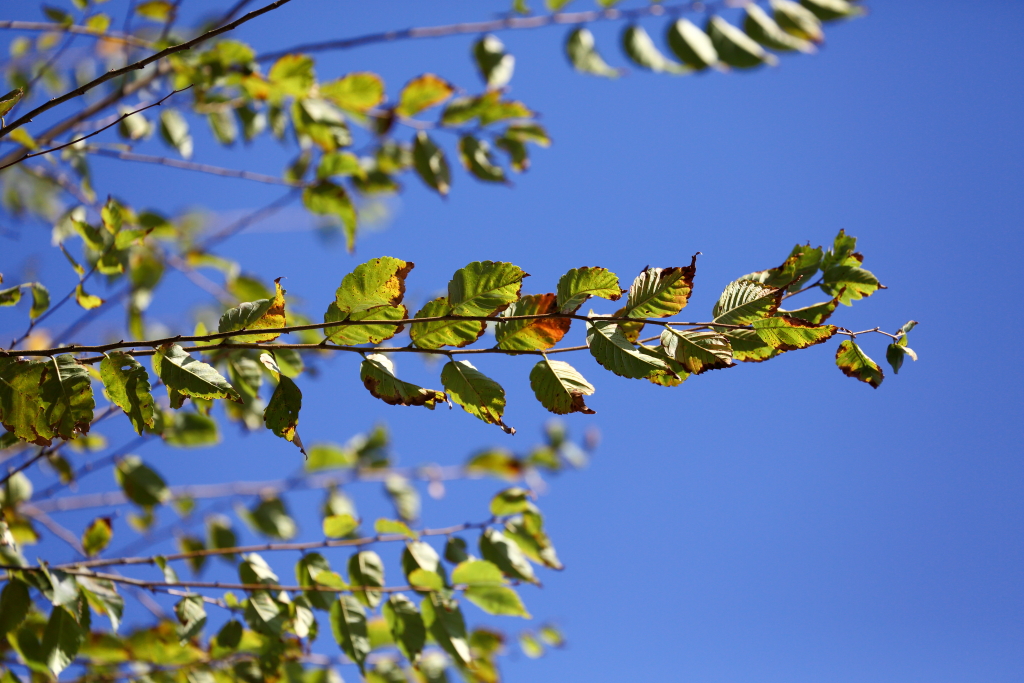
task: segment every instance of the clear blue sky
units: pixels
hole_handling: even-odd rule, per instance
[[[361,237],[355,257],[320,241],[302,212],[287,213],[221,248],[267,280],[284,274],[287,290],[317,316],[346,272],[359,262],[384,254],[415,261],[408,296],[423,302],[469,260],[510,260],[530,272],[528,291],[550,291],[561,272],[583,265],[606,265],[627,282],[646,265],[684,265],[695,251],[703,252],[689,311],[705,316],[728,280],[779,263],[795,242],[827,243],[841,227],[859,238],[866,264],[889,288],[833,318],[851,330],[921,321],[910,340],[921,358],[876,390],[843,376],[833,364],[834,344],[692,379],[675,390],[617,378],[582,356],[577,365],[598,388],[589,403],[598,413],[566,420],[575,436],[597,424],[605,437],[590,469],[555,479],[540,502],[566,571],[544,573],[545,588],[521,591],[534,616],[562,624],[570,647],[538,662],[515,656],[503,664],[509,681],[650,680],[737,683],[1024,681],[1024,475],[1018,301],[1024,208],[1024,41],[1024,4],[988,1],[876,0],[869,18],[833,26],[819,55],[784,58],[778,68],[743,74],[674,78],[635,72],[615,82],[578,75],[567,66],[560,50],[566,28],[500,34],[517,61],[512,94],[540,112],[556,142],[511,189],[481,185],[457,170],[451,197],[443,202],[410,176],[388,229]],[[455,463],[485,444],[527,450],[548,416],[531,396],[525,359],[497,359],[477,364],[504,383],[510,401],[506,420],[520,431],[512,438],[460,411],[388,408],[361,389],[354,358],[326,362],[320,377],[299,380],[307,400],[299,428],[305,442],[343,441],[381,419],[390,423],[401,463]],[[508,2],[345,3],[298,0],[238,33],[261,50],[385,29],[489,18]],[[173,212],[200,203],[223,213],[250,210],[278,196],[276,188],[170,170],[96,160],[96,186],[134,204]],[[301,464],[296,450],[268,433],[240,438],[229,427],[218,450],[182,451],[149,446],[141,452],[174,483],[282,477]],[[354,70],[378,70],[393,92],[412,75],[431,70],[468,89],[479,87],[468,56],[472,36],[370,47],[317,57],[322,79]],[[0,271],[15,274],[35,254],[51,260],[41,271],[59,293],[71,282],[66,267],[46,251],[46,229],[25,224],[19,241],[0,240]],[[452,484],[445,501],[425,501],[424,522],[432,527],[482,517],[495,483]],[[289,155],[268,142],[241,153],[219,151],[204,132],[197,137],[196,160],[278,174]],[[179,277],[163,286],[164,321],[178,331],[188,330],[187,308],[203,296]],[[592,27],[609,62],[624,65],[615,44],[620,24]],[[365,518],[387,513],[376,488],[355,491]],[[400,357],[407,375],[437,387],[436,369]],[[115,334],[119,313],[91,328],[94,338]],[[82,491],[112,489],[108,474],[98,474]],[[882,338],[865,340],[866,352],[883,361]],[[33,3],[21,0],[13,14],[34,18]],[[22,322],[2,313],[3,338]],[[119,425],[103,430],[115,444],[128,433]],[[306,512],[299,521],[315,535],[316,519]],[[665,19],[644,23],[660,37]]]

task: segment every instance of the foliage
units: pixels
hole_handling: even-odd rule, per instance
[[[842,373],[878,388],[884,373],[857,342],[866,333],[889,338],[885,356],[895,372],[916,355],[907,342],[913,321],[894,332],[850,330],[829,322],[836,311],[885,289],[843,230],[828,248],[797,244],[779,265],[726,282],[712,311],[680,321],[698,281],[698,257],[644,269],[629,282],[598,266],[573,267],[557,280],[524,294],[527,271],[506,261],[474,261],[452,273],[444,296],[420,303],[405,298],[414,263],[387,255],[365,262],[343,277],[318,323],[280,285],[263,282],[215,249],[256,217],[295,201],[344,234],[351,251],[377,198],[400,192],[407,173],[441,196],[451,193],[457,164],[478,181],[497,184],[529,169],[531,146],[548,147],[552,139],[530,106],[507,96],[516,61],[501,40],[486,32],[470,50],[483,85],[476,94],[435,74],[414,74],[397,90],[368,70],[320,77],[311,52],[390,40],[571,23],[563,48],[571,66],[585,74],[614,78],[628,72],[607,62],[586,23],[626,18],[621,49],[633,66],[672,76],[776,64],[776,52],[814,53],[825,22],[857,16],[863,10],[846,0],[774,0],[729,14],[724,3],[652,4],[562,13],[566,0],[546,0],[551,14],[534,14],[519,0],[508,18],[482,24],[416,29],[263,54],[225,34],[288,3],[277,0],[242,14],[243,2],[196,28],[178,23],[179,0],[134,2],[123,34],[98,0],[72,0],[71,10],[43,5],[44,22],[6,22],[29,34],[11,40],[7,95],[0,96],[0,180],[7,212],[45,220],[77,283],[60,299],[35,278],[0,290],[0,306],[27,308],[27,330],[0,354],[0,455],[12,464],[0,483],[0,637],[0,679],[50,680],[68,669],[83,680],[218,681],[339,680],[336,665],[355,665],[367,681],[446,681],[451,668],[469,681],[496,682],[508,639],[473,613],[533,619],[522,590],[541,583],[540,571],[563,569],[536,500],[545,476],[585,464],[595,444],[571,442],[558,422],[548,426],[545,443],[522,456],[495,448],[472,455],[462,466],[396,467],[382,427],[341,444],[303,444],[299,434],[304,392],[319,358],[336,353],[359,356],[359,381],[370,395],[396,407],[454,407],[509,434],[506,392],[486,364],[488,353],[519,357],[539,404],[556,415],[596,413],[585,401],[597,387],[557,353],[576,353],[617,376],[675,388],[691,376],[761,361],[842,338],[834,359]],[[217,233],[204,235],[187,216],[170,217],[95,191],[89,161],[97,155],[280,186],[288,193],[265,209]],[[239,482],[197,489],[171,485],[133,450],[151,439],[179,449],[217,444],[222,419],[281,437],[306,455],[301,475],[272,482]],[[170,269],[212,286],[220,302],[219,317],[198,320],[192,334],[160,335],[149,310],[156,290]],[[225,148],[272,136],[295,151],[280,177],[201,164],[193,132],[202,119]],[[504,482],[478,521],[440,528],[421,527],[421,482],[432,497],[444,496],[444,481],[482,476]],[[83,312],[71,335],[89,322],[89,312],[124,303],[126,340],[88,345],[44,330],[48,317],[72,300]],[[157,514],[176,511],[177,553],[137,557],[108,550],[124,531],[120,511],[137,534],[157,532]],[[325,492],[317,540],[302,540],[288,500],[300,488]],[[395,513],[366,527],[345,487],[367,481],[379,483]],[[144,591],[173,598],[173,606],[145,626],[122,629],[127,596],[153,608]],[[396,360],[404,355],[443,359],[432,389],[405,381]],[[30,562],[25,550],[43,537],[42,527],[71,545],[79,560]],[[565,643],[554,623],[519,632],[519,647],[531,659]],[[97,496],[64,495],[68,486],[108,466],[119,489]],[[112,450],[93,427],[123,412],[137,438]],[[182,579],[179,570],[199,575],[217,558],[237,569],[237,583]],[[73,533],[52,521],[47,512],[103,509]],[[95,41],[92,56],[70,69],[60,56],[75,36]],[[224,514],[196,514],[200,499],[234,500],[239,526]],[[286,550],[301,551],[291,583],[265,557]],[[667,14],[665,54],[638,21]],[[43,462],[57,481],[37,491],[26,471]],[[49,127],[35,123],[74,99],[78,109]],[[388,566],[376,550],[402,543],[401,566]],[[789,309],[789,298],[821,290],[827,300]],[[150,138],[158,138],[172,157],[138,153]],[[334,637],[337,656],[314,654],[310,644]],[[320,552],[329,548],[350,549],[343,568]],[[89,292],[101,275],[113,291],[104,298]],[[606,313],[581,310],[601,299],[616,303]],[[67,452],[87,453],[88,462],[76,468]],[[243,545],[245,535],[261,537],[259,545]],[[148,547],[139,536],[127,548]]]

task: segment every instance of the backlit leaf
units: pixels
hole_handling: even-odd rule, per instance
[[[189,131],[188,123],[184,116],[176,109],[169,109],[162,110],[160,117],[160,133],[163,140],[170,146],[175,148],[182,157],[186,159],[191,158],[193,151],[193,141]]]
[[[410,117],[430,107],[437,105],[449,98],[455,91],[453,86],[440,77],[428,73],[411,80],[403,89],[399,96],[399,103],[396,111],[399,115]]]
[[[801,349],[827,341],[838,331],[834,325],[817,325],[795,318],[783,316],[778,316],[754,321],[752,325],[758,336],[767,344],[782,351]]]
[[[436,592],[425,597],[421,605],[421,609],[424,626],[437,644],[454,659],[457,664],[466,665],[472,661],[472,656],[467,639],[465,621],[457,601],[453,598],[448,598]]]
[[[709,36],[721,62],[737,68],[751,68],[764,64],[777,65],[777,58],[743,32],[720,17],[713,16],[707,22],[706,31]]]
[[[565,44],[566,53],[571,63],[578,72],[611,78],[616,78],[620,75],[620,71],[608,65],[597,51],[593,34],[587,28],[577,28],[569,33]]]
[[[503,168],[496,164],[487,142],[470,135],[466,135],[460,138],[458,149],[460,160],[465,168],[477,179],[487,182],[505,182],[505,174]]]
[[[689,266],[684,267],[658,268],[647,267],[639,274],[630,287],[627,302],[624,311],[624,317],[643,318],[668,317],[677,314],[685,307],[692,292],[696,266],[696,255],[694,255]]]
[[[851,306],[853,301],[869,296],[882,287],[878,280],[870,271],[856,266],[846,265],[833,265],[824,272],[822,289],[839,300],[843,305]]]
[[[50,307],[50,298],[48,288],[37,282],[27,283],[32,293],[33,301],[29,314],[30,319],[34,320],[44,313]]]
[[[633,63],[643,68],[659,73],[683,74],[689,73],[692,69],[668,59],[655,45],[648,33],[640,25],[630,25],[622,33],[622,44],[623,50]]]
[[[76,302],[81,308],[88,310],[92,310],[104,304],[104,300],[97,296],[89,294],[85,291],[83,286],[80,284],[76,286],[75,294]]]
[[[869,357],[863,351],[853,340],[845,340],[839,346],[836,356],[836,364],[843,373],[877,388],[883,381],[884,375],[880,367]]]
[[[770,6],[773,10],[773,16],[775,20],[783,30],[794,36],[818,43],[824,40],[821,21],[812,11],[791,0],[770,0]]]
[[[689,373],[700,374],[708,370],[726,368],[733,365],[732,351],[728,340],[720,334],[711,330],[684,330],[666,327],[661,336],[661,343],[669,356],[681,364]]]
[[[556,414],[567,414],[575,412],[590,414],[596,412],[586,406],[584,397],[593,394],[595,389],[576,369],[566,362],[546,359],[536,364],[530,374],[530,382],[535,395],[544,407]]]
[[[496,36],[488,34],[479,39],[473,46],[473,55],[480,74],[488,88],[500,88],[504,86],[511,80],[514,71],[515,57],[505,52],[505,46]]]
[[[340,220],[346,237],[347,250],[353,251],[358,222],[356,209],[349,195],[344,188],[328,180],[324,179],[303,189],[303,203],[312,214],[333,216]]]
[[[96,555],[106,548],[109,544],[113,536],[111,518],[109,517],[98,517],[86,529],[83,534],[81,542],[87,556],[91,557]]]
[[[421,616],[415,604],[402,593],[395,593],[383,604],[382,612],[395,643],[403,655],[411,662],[416,662],[423,648],[426,638],[426,629]]]
[[[151,507],[167,501],[170,497],[171,493],[162,477],[149,467],[137,456],[125,456],[117,465],[115,469],[115,478],[129,500],[142,507]]]
[[[823,21],[828,21],[846,18],[852,18],[864,14],[865,10],[853,4],[847,0],[801,0],[801,4],[816,16]]]
[[[445,346],[463,347],[476,341],[484,332],[485,326],[484,321],[462,320],[455,319],[420,323],[413,323],[410,327],[410,338],[415,346],[426,349],[435,349]],[[440,297],[427,303],[421,310],[416,313],[415,318],[427,318],[448,316],[453,314],[453,308],[446,297]]]
[[[597,320],[588,323],[587,343],[591,353],[600,365],[619,376],[636,379],[642,379],[653,373],[665,371],[671,372],[666,363],[657,357],[643,354],[631,343],[626,338],[615,323]]]
[[[0,116],[6,115],[22,98],[25,92],[23,88],[17,88],[10,91],[0,97]]]
[[[181,407],[185,397],[208,399],[226,398],[241,404],[242,399],[235,389],[211,366],[192,357],[177,343],[160,346],[152,359],[153,369],[167,387],[172,399],[172,408]]]
[[[515,590],[507,586],[475,585],[468,588],[464,591],[465,597],[488,614],[497,615],[516,616],[528,619],[532,618]]]
[[[374,525],[374,531],[379,534],[392,535],[402,535],[414,540],[418,538],[418,535],[408,527],[406,523],[401,521],[382,518],[376,521]]]
[[[382,323],[378,325],[363,324],[359,325],[339,325],[324,328],[324,332],[331,341],[339,345],[378,344],[403,331],[405,325],[399,325]],[[369,310],[346,314],[339,309],[336,303],[332,302],[324,316],[324,322],[376,320],[403,320],[409,317],[407,308],[403,305],[395,306],[380,306]]]
[[[824,302],[801,308],[787,311],[779,308],[776,314],[799,319],[804,320],[813,324],[821,324],[833,314],[839,303],[839,299],[833,299],[830,301]]]
[[[759,319],[770,317],[776,313],[785,291],[749,280],[737,280],[727,286],[713,308],[714,322],[731,325],[745,325]]]
[[[703,70],[718,63],[718,54],[709,36],[703,31],[687,19],[681,19],[670,24],[667,35],[667,43],[672,51],[683,63],[696,70]]]
[[[402,301],[406,288],[405,281],[409,273],[414,267],[414,263],[390,257],[381,257],[359,265],[350,273],[344,277],[335,294],[335,301],[339,310],[345,312],[361,312],[384,306],[398,306]]]
[[[510,577],[538,584],[533,568],[517,544],[512,540],[505,536],[502,532],[492,528],[487,528],[480,536],[480,551],[483,558],[497,566],[503,573]]]
[[[498,425],[505,433],[514,434],[516,430],[504,424],[502,420],[506,402],[504,389],[496,382],[479,371],[469,361],[449,361],[443,368],[441,374],[442,384],[453,401],[464,408],[469,413],[488,423]]]
[[[289,95],[295,97],[304,97],[315,83],[315,76],[313,68],[313,61],[308,55],[294,54],[287,54],[278,59],[271,67],[267,75],[268,79],[282,95]]]
[[[354,598],[343,594],[330,607],[330,619],[334,638],[346,655],[359,666],[361,672],[363,672],[366,658],[371,650],[364,607]]]
[[[82,624],[68,608],[54,606],[44,629],[41,644],[42,655],[47,666],[56,676],[73,662],[81,646],[88,635],[89,627],[89,610],[85,609],[82,613]]]
[[[528,274],[515,265],[505,262],[477,261],[457,270],[448,284],[448,300],[452,307],[452,314],[459,316],[491,316],[503,310],[519,298],[523,280]]]
[[[177,631],[180,640],[184,642],[198,636],[207,622],[207,615],[202,597],[198,595],[190,595],[182,598],[175,606],[174,611],[179,623]]]
[[[418,492],[409,479],[398,473],[392,473],[385,478],[384,485],[385,491],[394,506],[397,513],[401,519],[411,522],[416,520],[420,513],[420,498]]]
[[[338,79],[319,84],[319,94],[343,109],[362,113],[377,106],[383,102],[385,97],[385,88],[383,80],[376,74],[368,72],[355,72]]]
[[[394,374],[394,367],[390,359],[381,354],[371,354],[360,365],[360,376],[364,385],[372,395],[391,405],[424,406],[432,410],[438,402],[447,402],[447,397],[444,392],[426,389],[397,379]]]
[[[762,362],[779,355],[781,351],[765,343],[753,329],[730,329],[723,330],[722,334],[728,341],[731,347],[734,360],[745,362]]]
[[[443,149],[437,145],[424,131],[418,131],[414,139],[413,156],[414,167],[422,180],[430,187],[443,196],[449,194],[451,179],[450,169]]]
[[[619,300],[622,294],[617,276],[603,267],[584,267],[570,270],[559,279],[557,290],[557,306],[559,311],[565,313],[575,313],[584,302],[592,296],[596,296],[614,301]]]
[[[287,326],[284,292],[280,284],[280,277],[275,282],[275,294],[273,298],[244,303],[225,312],[220,318],[218,332],[229,332],[239,330],[277,329]],[[224,343],[251,343],[273,341],[279,337],[281,333],[264,333],[260,334],[242,335],[225,338]]]
[[[360,551],[351,556],[348,563],[349,585],[366,589],[353,591],[354,596],[363,604],[373,609],[380,603],[382,595],[381,591],[372,590],[373,587],[384,587],[384,565],[379,556],[374,551]]]
[[[348,514],[341,514],[337,515],[330,515],[324,518],[322,525],[324,535],[330,538],[342,538],[347,536],[357,529],[359,525],[358,521]]]
[[[264,412],[264,421],[268,428],[276,435],[295,444],[304,455],[305,450],[296,431],[302,402],[302,396],[301,392],[293,380],[286,376],[280,374],[278,384]]]
[[[497,324],[496,337],[500,348],[508,350],[546,350],[558,343],[569,329],[571,322],[570,318],[536,318],[538,319],[502,321]],[[527,295],[522,297],[506,310],[505,316],[509,317],[529,315],[546,315],[558,312],[556,294]]]
[[[127,353],[113,352],[104,357],[100,364],[100,375],[106,391],[111,401],[126,413],[137,433],[141,435],[146,427],[152,428],[155,424],[154,411],[154,400],[150,392],[151,388],[148,374],[144,366]]]
[[[806,53],[812,53],[816,51],[814,44],[809,41],[790,34],[785,31],[762,9],[758,5],[751,4],[746,6],[746,12],[743,27],[747,35],[757,42],[771,49],[782,51],[798,51]]]

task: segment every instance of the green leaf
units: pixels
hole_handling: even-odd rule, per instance
[[[359,522],[348,514],[340,514],[338,515],[330,515],[324,518],[322,525],[324,536],[331,538],[342,538],[349,535],[358,528]]]
[[[408,82],[399,95],[399,103],[395,111],[398,115],[410,117],[430,107],[435,106],[448,99],[455,91],[454,87],[443,79],[433,74],[427,73]]]
[[[622,44],[623,50],[632,62],[638,66],[659,73],[682,74],[690,73],[692,69],[668,59],[664,54],[660,52],[647,32],[641,26],[633,24],[627,27],[622,33]]]
[[[0,638],[18,628],[27,615],[31,604],[30,592],[28,586],[20,580],[13,578],[9,578],[0,594]]]
[[[532,618],[514,589],[506,586],[480,585],[468,587],[464,592],[465,597],[488,614],[497,615],[516,616],[528,619]]]
[[[752,68],[763,64],[776,65],[778,61],[776,57],[764,50],[761,46],[742,31],[721,18],[713,15],[707,22],[706,31],[709,36],[721,62],[737,68]]]
[[[105,301],[101,298],[97,296],[89,294],[85,291],[83,286],[80,283],[76,288],[75,292],[76,302],[80,307],[86,310],[91,310],[103,305]]]
[[[853,301],[869,296],[879,289],[884,288],[870,271],[856,266],[846,265],[833,265],[824,272],[822,289],[839,300],[843,305],[851,306]]]
[[[696,266],[696,254],[688,267],[657,268],[647,267],[639,274],[630,287],[626,306],[623,311],[624,317],[639,318],[668,317],[677,314],[685,307],[692,292]]]
[[[688,20],[680,19],[669,25],[667,36],[667,43],[672,51],[683,63],[696,70],[703,70],[718,63],[718,55],[710,37],[698,27]]]
[[[312,58],[306,55],[296,54],[287,54],[278,59],[271,67],[268,73],[267,78],[282,95],[289,95],[297,98],[306,96],[315,83],[314,65]]]
[[[445,559],[453,563],[459,563],[471,559],[467,552],[467,542],[461,537],[451,536],[447,541],[445,545],[444,554]]]
[[[785,316],[778,316],[754,321],[752,325],[758,336],[771,347],[784,351],[800,349],[825,342],[835,334],[838,328],[833,325],[815,325],[799,319]]]
[[[107,394],[111,401],[126,413],[137,433],[141,435],[146,427],[153,428],[155,424],[154,405],[148,373],[142,365],[130,355],[120,352],[114,352],[105,356],[100,364],[100,376]]]
[[[324,331],[329,340],[339,345],[378,344],[393,337],[404,330],[404,325],[399,325],[382,323],[378,325],[341,325],[326,327]],[[404,305],[394,306],[382,306],[369,310],[346,314],[338,308],[337,304],[332,302],[324,316],[324,322],[376,320],[402,320],[408,318],[408,310]]]
[[[202,596],[196,595],[190,595],[182,598],[175,606],[174,611],[179,623],[177,629],[178,637],[182,644],[198,636],[207,622],[207,617]]]
[[[264,412],[264,421],[267,426],[275,435],[295,444],[304,455],[305,450],[296,431],[302,402],[302,396],[301,392],[293,380],[280,374],[278,383]]]
[[[821,21],[814,13],[797,3],[790,0],[770,0],[770,5],[773,10],[773,17],[783,30],[794,36],[818,43],[823,42],[824,38]]]
[[[17,88],[10,91],[0,97],[0,117],[5,115],[24,97],[24,88]]]
[[[351,586],[369,589],[375,587],[384,587],[384,566],[380,557],[374,551],[361,551],[350,556],[348,564],[349,582]],[[380,602],[382,595],[381,591],[369,590],[354,590],[353,593],[360,603],[374,609]]]
[[[385,88],[383,80],[376,74],[368,72],[354,72],[346,75],[342,78],[319,84],[319,94],[345,110],[363,113],[381,104],[385,98]]]
[[[112,521],[110,517],[98,517],[87,528],[83,534],[81,542],[83,548],[87,556],[92,557],[98,554],[108,546],[112,538]]]
[[[169,422],[165,422],[161,435],[165,443],[172,446],[187,448],[211,446],[220,442],[220,436],[217,423],[213,418],[196,412],[180,411],[173,414],[173,418]]]
[[[505,182],[505,170],[496,164],[487,142],[467,134],[460,139],[458,148],[460,160],[467,171],[479,180],[487,182]]]
[[[443,150],[429,137],[425,131],[418,131],[415,137],[413,149],[413,158],[414,166],[421,179],[430,187],[443,196],[447,195],[450,189],[451,181],[450,168]]]
[[[473,44],[473,55],[480,74],[488,88],[500,88],[508,84],[512,77],[514,71],[515,57],[506,53],[504,44],[495,35],[487,34]]]
[[[361,312],[388,306],[397,306],[402,302],[406,288],[405,282],[409,272],[413,269],[415,264],[390,257],[381,257],[359,265],[350,273],[344,277],[335,294],[335,303],[341,312]]]
[[[33,301],[29,314],[30,319],[34,320],[44,313],[50,307],[50,298],[48,289],[40,283],[33,282],[26,285],[31,289]]]
[[[363,672],[366,658],[370,651],[370,643],[367,632],[366,618],[364,609],[355,598],[347,595],[342,595],[330,607],[330,620],[334,637],[344,653],[359,666],[361,672]]]
[[[801,4],[816,16],[823,21],[828,21],[859,16],[865,13],[864,9],[853,4],[847,0],[801,0]]]
[[[733,359],[737,361],[748,362],[762,362],[781,354],[780,350],[772,347],[762,340],[755,330],[748,329],[729,329],[722,332],[723,336],[727,339],[731,347]]]
[[[714,322],[730,325],[745,325],[759,319],[770,317],[776,313],[785,291],[749,280],[738,280],[728,284],[713,309]]]
[[[683,330],[675,328],[665,328],[661,336],[661,343],[669,357],[678,362],[690,373],[699,374],[709,370],[720,369],[733,366],[732,349],[727,339],[720,334],[711,330]]]
[[[504,490],[495,495],[492,499],[490,506],[491,513],[496,517],[506,516],[522,512],[525,510],[531,510],[535,509],[531,500],[534,497],[531,491],[518,487],[513,487]]]
[[[664,362],[667,366],[665,370],[657,371],[644,378],[656,385],[666,387],[674,387],[683,383],[691,375],[683,365],[668,355],[665,348],[661,346],[651,347],[641,344],[636,348],[644,355],[654,357]]]
[[[491,316],[503,310],[519,298],[523,278],[529,275],[521,269],[508,262],[476,261],[456,271],[448,285],[448,300],[452,306],[452,314],[459,316]]]
[[[423,323],[413,323],[410,327],[410,338],[415,346],[426,349],[435,349],[445,346],[464,347],[476,341],[484,333],[485,325],[484,321],[443,320]],[[446,297],[440,297],[427,303],[421,310],[416,313],[415,318],[428,318],[453,315],[453,308]]]
[[[482,421],[499,426],[505,433],[514,434],[516,430],[503,423],[502,418],[506,403],[504,390],[498,383],[481,373],[469,361],[449,361],[443,368],[441,374],[442,384],[453,401]]]
[[[424,598],[421,608],[424,625],[437,644],[449,654],[457,664],[464,666],[473,661],[466,634],[465,621],[457,601],[435,592]]]
[[[907,346],[907,338],[905,334],[895,342],[888,345],[886,353],[886,359],[893,369],[894,374],[898,374],[900,368],[902,367],[905,357],[909,356],[913,361],[917,361],[917,355],[912,349]]]
[[[170,146],[176,149],[181,156],[186,159],[191,158],[193,151],[193,140],[189,133],[189,125],[185,118],[177,109],[169,108],[162,111],[160,117],[160,133],[163,140]]]
[[[418,534],[410,529],[405,522],[382,518],[375,521],[374,529],[377,534],[402,535],[414,540],[418,539]]]
[[[236,511],[253,529],[266,536],[286,540],[293,538],[297,532],[297,527],[295,522],[288,513],[283,501],[274,495],[263,499],[251,511],[237,506]]]
[[[228,518],[220,515],[210,515],[206,520],[207,545],[211,548],[216,549],[224,549],[237,547],[238,543],[238,539],[236,534],[232,527],[231,522]],[[233,553],[219,555],[219,557],[228,562],[233,563],[237,560]]]
[[[171,407],[176,409],[182,405],[185,397],[208,399],[226,398],[238,403],[242,402],[241,396],[213,367],[193,358],[179,344],[170,344],[159,347],[152,359],[153,369],[167,387],[172,398]]]
[[[171,17],[171,13],[174,6],[170,0],[148,0],[135,7],[135,12],[140,16],[151,21],[163,23],[168,21]]]
[[[421,616],[415,604],[402,593],[395,593],[383,604],[382,612],[395,643],[403,655],[411,662],[415,663],[418,659],[426,640],[426,629]]]
[[[307,186],[303,191],[303,204],[312,214],[334,216],[340,220],[346,236],[347,249],[351,252],[354,248],[354,243],[358,222],[357,213],[349,195],[343,187],[324,179],[311,186]]]
[[[452,572],[452,583],[456,585],[473,586],[503,586],[508,583],[501,570],[491,562],[483,560],[467,560],[458,564]]]
[[[285,307],[285,290],[281,289],[280,278],[275,281],[275,298],[243,303],[225,312],[219,320],[218,332],[229,332],[241,330],[279,329],[287,326]],[[223,343],[252,343],[272,341],[279,337],[281,333],[264,333],[260,334],[242,335],[226,338]]]
[[[641,353],[625,337],[616,323],[597,320],[588,323],[587,343],[591,353],[601,366],[620,376],[635,379],[641,379],[658,372],[672,372],[666,362],[654,356]]]
[[[771,49],[782,51],[798,51],[806,53],[817,52],[814,44],[808,40],[791,35],[785,31],[762,9],[758,5],[751,4],[746,6],[746,10],[743,27],[747,35],[757,42]]]
[[[418,590],[440,590],[446,583],[443,574],[443,568],[438,554],[428,543],[421,541],[407,542],[401,558],[403,572],[412,587]]]
[[[394,375],[394,367],[390,359],[381,354],[371,354],[360,364],[360,377],[364,385],[372,395],[391,405],[424,406],[432,410],[438,402],[447,402],[447,397],[444,392],[426,389],[400,380]]]
[[[531,659],[535,659],[544,655],[544,648],[533,633],[529,631],[523,631],[519,637],[519,644],[524,654]]]
[[[81,624],[67,607],[55,606],[45,627],[41,643],[42,653],[47,666],[53,674],[57,675],[71,664],[88,635],[89,627],[89,609],[83,610]]]
[[[0,306],[13,306],[20,302],[22,295],[22,285],[18,285],[4,290],[0,290]]]
[[[839,299],[832,299],[832,300],[797,309],[788,311],[780,308],[777,312],[778,315],[803,320],[813,324],[821,324],[833,314],[839,303]]]
[[[403,520],[411,522],[417,519],[420,513],[420,497],[416,489],[407,478],[397,473],[391,473],[384,480],[385,491],[394,506],[397,513]]]
[[[516,351],[546,350],[558,343],[570,328],[571,318],[543,318],[523,320],[499,321],[496,330],[496,337],[499,348]],[[505,310],[505,317],[531,315],[548,315],[558,313],[558,308],[555,294],[525,295]]]
[[[487,528],[480,536],[480,551],[483,559],[493,563],[505,574],[513,578],[539,584],[532,566],[517,544],[511,539],[505,536],[502,532],[492,528]]]
[[[594,415],[595,411],[586,406],[584,396],[592,395],[595,389],[576,369],[566,362],[545,359],[536,364],[530,374],[530,383],[536,397],[545,408],[556,414],[567,414],[575,412]]]
[[[839,346],[836,356],[836,364],[844,374],[866,383],[877,389],[882,382],[885,376],[880,367],[869,357],[863,351],[853,340],[845,340]]]
[[[543,529],[543,517],[535,508],[526,510],[520,515],[509,520],[505,524],[505,537],[512,539],[525,556],[535,562],[556,570],[563,570],[563,565],[559,560],[550,539]]]
[[[112,581],[84,576],[78,576],[77,581],[89,605],[98,613],[107,615],[110,621],[112,630],[116,632],[120,625],[124,610],[124,600],[116,591],[115,585]]]
[[[244,629],[241,623],[235,619],[231,619],[224,624],[218,632],[216,638],[216,646],[234,650],[238,648],[242,638]]]
[[[617,78],[621,72],[607,64],[596,49],[593,35],[587,28],[577,28],[569,33],[566,42],[565,49],[570,62],[578,72],[611,78]]]
[[[39,362],[31,362],[8,358],[0,358],[0,420],[7,430],[16,434],[20,439],[41,445],[49,445],[56,435],[66,440],[89,431],[95,405],[88,370],[67,353]]]
[[[138,456],[130,455],[120,460],[115,469],[115,480],[124,491],[129,500],[142,507],[150,507],[164,503],[170,498],[171,493],[162,477],[153,470],[144,464]]]

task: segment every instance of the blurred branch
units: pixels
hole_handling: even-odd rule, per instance
[[[166,157],[95,147],[89,147],[85,151],[90,154],[130,161],[162,165],[175,168],[205,173],[225,177],[237,178],[270,184],[301,187],[306,184],[298,181],[289,181],[278,177],[241,170],[231,169]]]
[[[58,23],[22,21],[6,21],[0,21],[0,29],[57,33],[68,33],[88,36],[116,43],[123,43],[141,47],[153,48],[155,44],[137,37],[120,33],[99,31],[86,26],[70,25]]]

